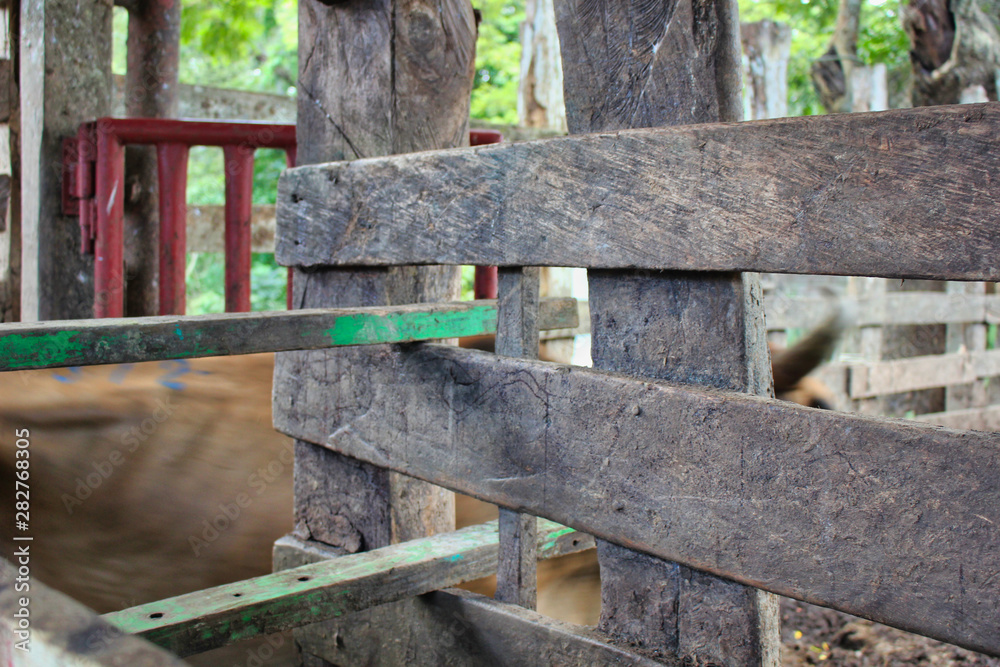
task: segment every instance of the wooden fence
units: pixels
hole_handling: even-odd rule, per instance
[[[33,583],[31,621],[21,623],[20,562],[0,568],[0,648],[26,664],[178,664],[174,658],[130,633],[183,656],[293,626],[307,664],[683,664],[778,665],[777,594],[812,602],[993,655],[1000,655],[999,435],[808,408],[772,400],[759,272],[961,281],[1000,281],[997,191],[1000,157],[1000,103],[738,123],[740,109],[738,32],[730,3],[605,3],[557,3],[570,137],[311,165],[326,147],[344,145],[342,156],[378,155],[395,130],[359,136],[353,124],[373,117],[384,89],[331,98],[330,88],[376,82],[385,70],[404,89],[431,81],[435,94],[419,98],[433,109],[458,88],[427,74],[436,58],[470,58],[471,49],[449,50],[428,37],[440,24],[417,11],[393,13],[396,30],[384,30],[383,8],[311,5],[301,15],[306,51],[299,80],[311,99],[298,116],[303,166],[285,173],[278,188],[276,251],[279,262],[295,268],[295,313],[10,326],[0,329],[0,345],[21,368],[279,349],[274,380],[274,426],[296,439],[296,534],[275,545],[275,574],[116,612],[99,618]],[[541,306],[536,266],[587,267],[594,369],[532,360],[540,327],[573,327]],[[602,619],[597,629],[552,622],[533,611],[535,560],[592,546],[602,563]],[[413,301],[435,301],[435,273],[394,268],[459,264],[501,266],[497,304],[381,306],[408,293]],[[500,505],[499,523],[426,536],[449,522],[448,494],[440,486]],[[498,354],[416,341],[496,331]],[[496,571],[499,591],[494,601],[442,588]],[[455,3],[446,36],[475,33],[468,5]],[[392,109],[417,110],[389,95]],[[365,302],[381,308],[329,310]],[[33,651],[18,653],[23,632]],[[464,119],[448,132],[464,136]]]
[[[395,619],[392,603],[408,605],[408,622],[429,649],[441,650],[432,629],[453,626],[448,651],[504,651],[509,664],[557,652],[562,661],[646,663],[653,657],[671,664],[678,654],[633,652],[603,632],[554,623],[514,604],[530,605],[525,562],[590,546],[586,536],[543,521],[535,534],[518,511],[545,518],[599,538],[602,555],[622,560],[617,575],[635,577],[634,564],[683,563],[695,572],[832,607],[987,653],[999,654],[996,520],[998,436],[805,408],[739,392],[526,360],[538,326],[571,327],[564,301],[538,307],[527,264],[643,267],[637,279],[605,270],[591,272],[594,335],[600,337],[610,318],[633,320],[634,309],[596,307],[593,296],[606,286],[620,304],[640,281],[664,281],[659,271],[696,268],[816,270],[848,274],[861,264],[876,275],[997,280],[994,216],[987,211],[975,173],[992,174],[1000,167],[1000,104],[725,126],[651,130],[304,167],[287,173],[280,187],[278,256],[295,266],[454,262],[502,265],[500,303],[356,310],[5,326],[1,339],[8,368],[350,345],[340,351],[290,352],[280,357],[275,380],[275,426],[328,456],[345,456],[473,495],[510,509],[499,525],[488,525],[342,557],[343,550],[289,539],[279,544],[278,563],[293,570],[111,614],[98,623],[67,602],[73,617],[35,616],[36,646],[101,663],[111,650],[148,651],[121,637],[117,627],[184,655],[252,636],[382,605],[376,618]],[[757,177],[759,189],[784,188],[748,241],[730,235],[761,202],[726,194],[748,176],[739,156],[758,156],[808,134],[844,138],[831,149],[859,167],[845,172],[839,162],[819,160],[808,178],[791,183],[779,166]],[[934,207],[882,203],[899,185],[898,170],[926,151],[931,161],[960,160],[974,175],[947,188],[962,234],[934,234]],[[926,294],[859,299],[860,323],[882,322],[886,311],[918,313],[906,322],[941,321]],[[488,573],[497,562],[513,601],[488,601],[457,593],[412,597]],[[502,356],[438,345],[380,344],[494,331]],[[860,397],[922,384],[875,368],[851,384]],[[991,321],[997,297],[970,293],[959,299],[968,309],[947,316],[954,326]],[[522,217],[523,206],[545,206],[538,183],[556,172],[567,213]],[[15,569],[3,569],[0,599],[8,639],[16,632]],[[951,379],[966,383],[997,372],[991,352],[977,351]],[[858,224],[878,225],[850,257],[821,252]],[[722,175],[709,201],[701,188],[683,188],[685,164]],[[825,215],[798,215],[829,179],[843,178]],[[604,188],[572,172],[590,161],[621,163]],[[643,243],[614,231],[620,210],[644,212]],[[670,173],[632,171],[626,164],[648,153],[676,163]],[[448,240],[482,217],[493,221],[493,235],[464,235],[460,248]],[[877,219],[841,214],[840,225],[828,225],[829,210],[881,208]],[[629,338],[595,343],[596,355],[629,353]],[[75,617],[94,634],[95,642],[69,641]],[[426,174],[446,171],[459,177],[434,189],[425,188]],[[363,196],[370,215],[365,226],[351,224]],[[780,253],[759,253],[778,233],[787,239]],[[691,274],[717,291],[733,281]],[[580,244],[549,242],[572,229],[580,236]],[[917,238],[933,245],[929,256],[913,250]],[[483,178],[496,169],[525,178]],[[728,169],[716,170],[711,157],[723,153]],[[341,653],[361,650],[343,635]],[[619,212],[601,211],[612,194]],[[926,310],[907,310],[917,298]],[[882,261],[866,263],[878,248]]]
[[[790,276],[774,276],[773,289],[767,292],[767,327],[772,340],[780,345],[818,324],[836,308],[846,309],[853,322],[832,361],[816,374],[833,391],[838,409],[874,415],[905,417],[956,428],[997,431],[1000,421],[996,383],[990,380],[1000,375],[1000,350],[987,349],[990,329],[1000,321],[1000,296],[983,282],[947,283],[934,286],[944,291],[887,292],[898,284],[875,278],[810,278],[804,281]],[[900,357],[896,352],[908,347],[920,354]],[[819,290],[829,291],[833,298],[819,295]],[[935,395],[926,396],[927,390],[938,390]]]

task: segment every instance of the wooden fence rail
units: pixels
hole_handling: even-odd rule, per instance
[[[960,280],[1000,280],[1000,265],[995,261],[997,214],[991,177],[1000,170],[1000,103],[628,131],[302,167],[286,172],[279,183],[276,255],[280,264],[296,266],[451,264],[776,272]],[[952,164],[962,171],[942,190],[939,164]]]
[[[498,313],[496,300],[480,300],[473,302],[464,302],[347,309],[307,309],[287,312],[214,314],[197,316],[170,316],[13,324],[0,327],[0,371],[232,355],[385,343],[396,343],[490,334],[496,332]],[[539,326],[545,330],[576,326],[578,322],[575,300],[568,298],[542,299],[538,309]]]
[[[811,409],[746,395],[636,379],[574,367],[500,358],[470,350],[425,345],[413,351],[359,350],[329,358],[323,353],[289,353],[275,375],[275,425],[283,432],[379,466],[387,467],[510,508],[548,518],[616,543],[735,580],[982,651],[999,654],[1000,593],[991,574],[1000,566],[1000,535],[993,528],[1000,483],[997,455],[1000,435],[945,430],[935,427]],[[321,390],[324,377],[342,377],[349,367],[371,368],[366,377]],[[330,411],[329,405],[347,405],[347,396],[364,397],[357,409]]]

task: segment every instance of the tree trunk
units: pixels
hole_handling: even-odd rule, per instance
[[[1000,0],[910,0],[903,10],[903,24],[911,40],[911,58],[913,74],[913,105],[918,106],[961,103],[964,92],[971,88],[981,88],[989,100],[997,100],[998,81],[1000,77]]]
[[[811,74],[821,102],[829,114],[852,111],[851,76],[857,60],[856,51],[860,17],[861,0],[840,0],[835,31],[829,47],[822,57],[813,64]]]
[[[566,132],[566,121],[561,60],[553,0],[526,0],[526,18],[522,28],[521,40],[522,48],[518,97],[518,117],[523,126]]]

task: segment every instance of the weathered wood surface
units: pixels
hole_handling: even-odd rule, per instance
[[[217,120],[266,120],[270,122],[292,124],[296,123],[297,103],[294,97],[259,92],[238,90],[197,85],[179,84],[177,88],[178,100],[178,117]],[[111,116],[125,117],[125,76],[115,75]]]
[[[79,603],[31,578],[31,574],[19,574],[18,568],[4,559],[0,559],[0,663],[19,667],[88,667],[128,665],[138,667],[182,667],[187,663],[144,640],[127,634]],[[26,620],[30,623],[25,651],[16,646],[27,637],[17,634],[23,608],[22,599],[29,600]],[[30,570],[30,541],[16,543],[29,549],[28,565]],[[27,581],[29,589],[22,588]]]
[[[476,23],[472,7],[466,0],[377,0],[365,3],[299,2],[299,51],[297,138],[299,164],[462,146],[469,142],[468,119],[475,60]],[[295,496],[296,534],[304,538],[320,534],[333,545],[367,550],[454,529],[454,497],[450,492],[399,474],[338,457],[307,443],[296,443]],[[293,304],[298,308],[378,306],[446,301],[458,298],[459,278],[457,267],[398,267],[388,270],[355,268],[338,271],[294,272]],[[316,631],[347,635],[377,647],[385,633],[383,628],[357,625],[345,619],[324,624]],[[360,541],[357,526],[366,525],[374,541]],[[387,627],[402,625],[401,619],[387,619]],[[352,503],[351,498],[369,499],[365,505]]]
[[[0,371],[231,355],[276,351],[329,348],[339,346],[406,342],[487,334],[497,331],[497,307],[495,299],[430,305],[424,304],[384,307],[297,310],[285,312],[215,314],[185,317],[171,316],[0,325]],[[573,324],[577,316],[573,298],[544,299],[538,312],[542,327],[558,328]]]
[[[984,280],[1000,280],[993,176],[1000,168],[1000,103],[619,132],[307,167],[285,172],[279,184],[278,262],[295,266],[441,263],[772,272]],[[942,181],[942,163],[955,172]]]
[[[657,663],[611,645],[607,636],[587,628],[553,620],[520,607],[492,600],[462,590],[450,589],[373,608],[351,615],[356,627],[386,628],[385,623],[396,621],[391,632],[380,632],[377,642],[368,641],[365,634],[328,632],[319,624],[297,631],[296,638],[305,654],[323,655],[335,664],[357,664],[392,667],[404,664],[423,664],[447,667],[491,665],[518,667],[522,665],[653,665]],[[295,567],[336,556],[336,552],[315,543],[305,543],[290,537],[278,541],[275,551],[275,568]],[[573,531],[561,535],[556,530],[554,539],[538,540],[539,556],[545,558],[593,547],[593,538]],[[548,534],[552,524],[541,519],[539,528],[542,535]]]
[[[74,135],[81,123],[108,115],[111,107],[112,4],[103,2],[82,5],[65,0],[35,0],[23,5],[19,20],[19,93],[18,140],[20,144],[20,223],[22,236],[21,319],[25,321],[92,317],[94,294],[92,257],[80,254],[80,231],[76,218],[62,215],[62,170],[54,167],[62,162],[61,138]]]
[[[982,431],[1000,431],[1000,405],[992,405],[988,406],[936,413],[929,413],[917,415],[915,420],[958,429],[972,429]]]
[[[126,632],[139,635],[182,656],[201,652],[237,641],[308,624],[410,597],[484,576],[497,566],[498,527],[495,521],[457,531],[285,570],[272,574],[106,614],[103,618]],[[575,538],[574,530],[546,521],[537,539],[547,557],[570,552],[587,542]]]
[[[888,325],[955,324],[966,323],[1000,323],[1000,296],[979,294],[954,294],[927,292],[893,292],[870,297],[840,299],[840,304],[854,312],[856,327],[866,327]],[[818,298],[778,298],[766,302],[766,321],[768,330],[779,330],[791,328],[812,328],[829,315],[833,303],[830,299]]]
[[[495,356],[472,350],[425,344],[415,349],[353,348],[330,358],[323,352],[288,352],[276,373],[274,417],[277,429],[377,465],[390,467],[512,509],[530,512],[625,546],[770,591],[830,607],[988,653],[1000,654],[997,626],[1000,592],[994,581],[1000,547],[995,501],[1000,490],[1000,436],[817,410],[735,393],[632,379],[598,371]],[[346,368],[367,368],[363,377],[349,377]],[[327,377],[343,378],[328,388]]]
[[[944,387],[973,382],[980,378],[1000,376],[1000,349],[979,352],[932,355],[887,361],[870,364],[849,366],[849,395],[853,398],[864,398],[937,387]]]
[[[765,331],[761,288],[756,275],[669,272],[643,276],[641,272],[589,271],[593,368],[636,376],[695,384],[764,396],[772,396],[770,365]],[[778,606],[772,595],[678,565],[599,541],[602,598],[601,629],[639,645],[704,663],[778,666],[780,649]],[[727,456],[736,456],[735,447]]]
[[[538,267],[499,268],[498,275],[498,320],[495,347],[496,353],[504,356],[537,359],[539,347],[538,313],[540,288]],[[500,550],[495,599],[531,609],[537,609],[536,532],[536,517],[499,508]]]
[[[674,2],[568,0],[558,3],[558,24],[565,76],[568,127],[572,134],[698,123],[742,120],[739,30],[736,3],[729,0],[681,0]],[[592,355],[595,368],[661,379],[677,379],[770,396],[770,378],[759,280],[751,275],[672,272],[654,275],[639,271],[592,271],[588,273],[592,320]],[[695,664],[711,663],[778,667],[779,619],[768,594],[598,540],[602,598],[600,629],[660,656],[679,656]]]

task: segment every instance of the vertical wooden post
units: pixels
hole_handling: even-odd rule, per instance
[[[739,35],[736,2],[728,0],[683,0],[657,3],[563,0],[557,5],[569,133],[581,133],[637,127],[738,120],[742,114]],[[769,395],[771,384],[759,279],[750,274],[658,273],[635,271],[591,271],[589,275],[594,367],[603,369]],[[693,664],[776,665],[780,662],[777,601],[774,596],[608,543],[598,542],[602,587],[601,629],[656,656],[679,655]]]
[[[178,114],[178,91],[181,2],[177,0],[144,0],[126,3],[129,12],[125,90],[126,115],[130,117],[175,118]],[[130,195],[125,203],[127,289],[125,296],[125,312],[130,316],[147,316],[160,314],[158,306],[159,230],[157,198],[157,156],[154,148],[147,146],[129,146],[126,150],[126,186]]]
[[[8,33],[0,36],[0,124],[0,216],[3,220],[0,224],[0,322],[13,322],[20,320],[21,236],[19,209],[19,181],[18,120],[20,116],[16,92],[18,88],[17,76],[19,32],[19,9],[15,3],[0,10],[0,17],[6,18]]]
[[[538,359],[538,332],[539,268],[500,268],[498,279],[498,296],[499,308],[495,350],[498,355]],[[499,514],[500,548],[495,599],[534,609],[537,602],[536,582],[537,578],[537,517],[501,508]]]
[[[471,4],[462,0],[377,0],[366,3],[339,3],[302,0],[299,4],[299,104],[297,129],[298,165],[468,145],[468,114],[474,66],[476,24]],[[454,496],[444,489],[338,455],[310,443],[296,443],[295,515],[297,535],[334,545],[348,552],[366,550],[454,528]],[[330,269],[295,273],[293,303],[296,308],[381,305],[451,300],[458,297],[459,277],[457,267],[404,267],[358,271]],[[412,599],[297,632],[307,663],[372,664],[383,651],[398,650]],[[350,373],[363,372],[351,365],[350,352],[331,352],[327,363]],[[292,359],[279,354],[277,374]],[[401,637],[386,639],[396,628]]]
[[[80,255],[79,228],[74,218],[62,215],[61,167],[63,138],[75,135],[81,122],[110,114],[111,106],[111,34],[112,4],[101,2],[79,3],[68,0],[21,0],[20,84],[21,106],[21,218],[23,270],[22,275],[22,320],[90,318],[94,301],[93,258]]]
[[[987,327],[984,321],[975,323],[950,324],[946,326],[946,353],[956,353],[960,352],[973,353],[986,351]],[[977,380],[970,384],[947,387],[945,391],[945,410],[949,411],[986,406],[988,400],[985,380]],[[950,295],[975,295],[984,295],[986,291],[984,282],[949,282],[946,286],[946,292]]]

